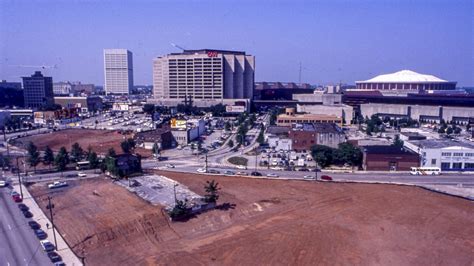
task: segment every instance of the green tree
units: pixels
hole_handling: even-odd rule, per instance
[[[135,142],[132,138],[127,138],[129,139],[125,140],[121,143],[121,147],[124,153],[131,153],[131,152],[135,147],[136,143]]]
[[[228,121],[227,120],[224,127],[225,129],[225,131],[230,131],[231,129],[231,123]]]
[[[187,217],[190,213],[190,211],[187,205],[188,200],[186,198],[184,201],[180,200],[176,200],[175,206],[174,206],[172,210],[168,212],[168,213],[173,220],[176,219],[183,218]]]
[[[11,162],[9,157],[5,156],[2,154],[0,154],[0,165],[1,169],[8,168],[10,167],[10,164]]]
[[[29,142],[27,146],[27,161],[30,167],[33,167],[35,172],[36,172],[36,166],[39,164],[40,160],[40,154],[36,146],[31,142]]]
[[[453,128],[452,127],[448,127],[446,130],[446,134],[449,135],[453,133]]]
[[[49,146],[47,146],[44,153],[43,160],[44,164],[48,165],[50,166],[53,162],[54,164],[54,154],[52,150]]]
[[[327,146],[321,145],[313,145],[311,149],[311,154],[313,158],[318,164],[320,167],[324,168],[328,166],[332,163],[333,157],[333,149]]]
[[[83,157],[84,152],[81,146],[76,142],[71,147],[71,153],[70,151],[71,160],[72,162],[76,162],[80,161]]]
[[[258,136],[256,141],[261,145],[265,143],[264,133],[264,129],[263,126]]]
[[[89,161],[90,167],[94,169],[98,167],[100,163],[100,162],[96,153],[94,152],[92,152],[88,155],[87,160]]]
[[[59,171],[63,172],[66,168],[66,167],[70,160],[69,161],[69,156],[67,151],[65,147],[61,147],[59,151],[55,157],[54,163]]]
[[[108,152],[107,152],[106,156],[110,157],[114,157],[116,156],[116,152],[115,152],[114,148],[109,148]]]
[[[206,181],[205,190],[206,192],[205,197],[205,201],[209,203],[216,203],[219,197],[219,192],[220,188],[218,186],[219,184],[214,180],[210,181]]]
[[[403,140],[401,140],[399,134],[395,135],[394,141],[392,145],[393,146],[400,148],[401,148],[405,145],[404,144]]]
[[[231,149],[234,145],[234,143],[232,139],[230,139],[227,144]]]
[[[160,156],[161,149],[160,149],[158,144],[156,143],[155,142],[152,148],[152,151],[155,156],[158,157]]]
[[[460,134],[462,130],[461,129],[460,127],[454,127],[454,131],[453,129],[454,133],[455,134]]]
[[[335,152],[334,150],[335,153],[340,153],[342,156],[342,162],[337,162],[340,164],[344,164],[346,163],[352,165],[360,165],[362,161],[362,157],[363,157],[361,150],[357,147],[347,142],[343,143],[338,144],[338,148]]]

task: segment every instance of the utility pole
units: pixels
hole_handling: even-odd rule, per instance
[[[207,174],[208,171],[208,155],[206,151],[205,156],[205,170]]]
[[[178,185],[178,183],[175,183],[173,187],[174,188],[174,192],[175,206],[177,203],[176,188]]]
[[[19,161],[19,157],[16,158],[17,168],[18,178],[20,190],[20,194],[22,199],[23,199],[22,186],[21,178],[20,174]]]
[[[53,212],[54,204],[51,203],[51,198],[52,197],[48,196],[48,202],[47,209],[51,210],[50,211],[50,217],[52,225],[54,239],[55,243],[55,247],[56,251],[58,250],[57,243],[57,241],[55,231],[55,227],[54,223]]]
[[[257,172],[257,158],[258,156],[257,149],[255,149],[255,172]]]

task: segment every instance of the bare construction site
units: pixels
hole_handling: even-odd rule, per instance
[[[216,179],[222,189],[218,209],[202,213],[186,221],[171,223],[162,206],[151,204],[109,179],[100,179],[76,181],[67,188],[52,194],[55,207],[55,221],[60,232],[77,255],[84,258],[87,265],[153,265],[157,264],[178,265],[317,265],[471,265],[474,260],[474,205],[472,201],[435,193],[419,188],[393,185],[326,183],[302,181],[268,180],[239,177],[210,176],[159,171],[156,172],[180,183],[199,195],[204,195],[204,186],[207,180]],[[47,187],[43,184],[34,184],[29,189],[44,210],[46,206]]]

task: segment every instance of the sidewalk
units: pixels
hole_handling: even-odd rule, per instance
[[[24,185],[22,187],[24,197],[23,202],[25,204],[29,207],[30,211],[33,215],[32,219],[40,224],[42,229],[46,232],[48,236],[47,238],[50,242],[54,244],[54,240],[53,233],[51,226],[51,222],[47,216],[43,212]],[[79,259],[71,250],[57,230],[56,231],[56,237],[58,245],[57,253],[61,256],[63,261],[66,265],[70,265],[77,266],[82,265]],[[18,192],[20,191],[19,185],[13,185],[14,190]],[[47,222],[50,226],[49,230],[46,226]]]

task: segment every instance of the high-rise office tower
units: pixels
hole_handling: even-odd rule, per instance
[[[39,108],[45,106],[54,104],[53,84],[52,77],[44,77],[40,71],[35,71],[35,73],[29,77],[22,77],[23,81],[24,97],[24,101],[25,107],[32,108]]]
[[[129,94],[133,87],[133,65],[132,52],[125,49],[104,49],[104,64],[105,86],[105,90],[106,94]]]
[[[161,57],[155,58],[153,62],[153,87],[155,99],[180,99],[191,98],[195,100],[245,99],[252,99],[254,86],[255,60],[255,56],[247,55],[243,52],[204,49],[202,50],[185,50],[181,53],[174,53]]]

